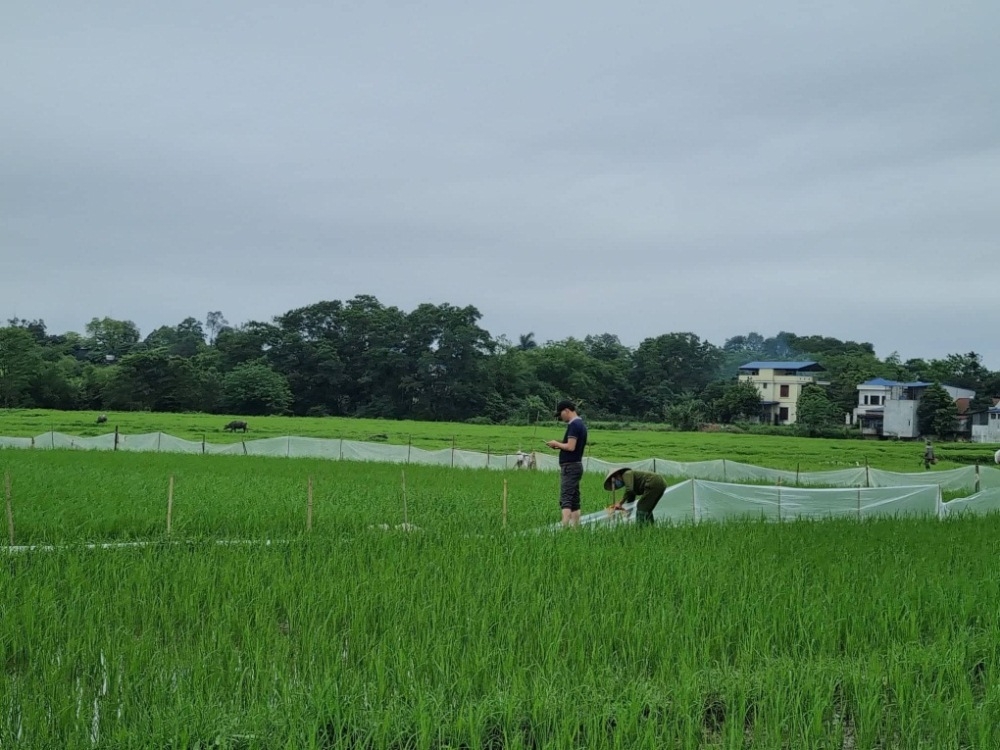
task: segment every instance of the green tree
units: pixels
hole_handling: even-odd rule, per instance
[[[684,394],[684,397],[664,408],[664,416],[667,422],[682,431],[697,431],[705,420],[706,406],[704,402],[690,394]]]
[[[812,433],[825,428],[837,425],[840,421],[840,407],[830,400],[825,390],[820,386],[813,384],[804,386],[797,402],[797,415],[796,422],[805,430]]]
[[[118,360],[130,353],[140,340],[139,330],[133,322],[128,320],[117,320],[107,317],[100,319],[95,317],[87,324],[86,329],[92,358],[98,363],[111,362]]]
[[[640,343],[633,357],[632,382],[636,396],[634,413],[644,418],[660,418],[664,406],[676,402],[683,394],[701,392],[716,376],[723,357],[722,351],[708,342],[703,342],[694,333],[672,333],[653,338],[649,338]]]
[[[944,435],[953,433],[955,428],[955,419],[957,415],[957,407],[950,395],[939,382],[935,382],[926,388],[920,398],[917,407],[917,416],[919,432],[923,435]]]
[[[42,350],[31,331],[23,327],[0,328],[0,406],[11,408],[33,406],[30,395],[32,383],[40,374],[42,367]]]
[[[721,397],[715,402],[716,412],[719,420],[728,423],[759,418],[761,411],[761,395],[757,387],[750,381],[742,381],[736,380],[726,384]]]
[[[223,404],[226,410],[235,414],[252,416],[286,413],[293,399],[286,377],[261,363],[246,363],[238,366],[224,376],[223,383]]]

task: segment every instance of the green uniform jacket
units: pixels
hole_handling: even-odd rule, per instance
[[[667,485],[663,477],[655,473],[629,469],[624,472],[622,476],[625,492],[621,501],[623,504],[631,501],[638,497],[640,498],[638,509],[651,512],[660,498],[665,492]]]

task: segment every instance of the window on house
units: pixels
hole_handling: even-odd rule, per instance
[[[788,407],[779,407],[779,421],[788,421],[789,412]]]
[[[863,405],[869,405],[870,401],[869,402],[870,397],[866,394],[863,398]]]
[[[787,385],[781,385],[780,388],[780,397],[788,397],[789,395],[789,386]]]

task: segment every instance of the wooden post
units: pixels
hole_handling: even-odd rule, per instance
[[[486,468],[490,468],[490,446],[491,445],[487,444],[486,449],[486,455],[487,459]]]
[[[12,509],[12,489],[10,473],[5,471],[5,490],[6,512],[8,527],[9,544],[13,547],[15,538],[14,531],[14,525]]]
[[[454,468],[455,456],[455,436],[453,435],[452,443],[451,456],[451,467]]]
[[[777,481],[777,494],[778,516],[778,521],[781,522],[781,478],[779,477]]]
[[[405,471],[404,469],[401,473],[402,501],[403,507],[403,518],[404,528],[408,523],[408,513],[406,492]]]
[[[801,463],[797,462],[795,484],[796,487],[799,486],[800,474],[800,464]]]
[[[865,478],[865,488],[870,487],[870,469],[867,456],[865,458],[866,462],[865,469],[866,467]]]
[[[655,456],[653,459],[653,473],[657,473],[656,460]]]
[[[118,450],[119,442],[119,427],[120,426],[116,425],[114,435],[114,445],[113,450],[116,451]]]
[[[202,450],[203,456],[206,452],[206,437],[203,433]]]
[[[722,459],[723,475],[723,482],[727,482],[727,477],[726,460],[725,458]]]
[[[974,492],[977,493],[981,491],[980,478],[980,465],[978,459],[977,459],[975,467],[975,479]]]
[[[162,432],[158,432],[157,435],[157,452],[160,452],[160,445]]]
[[[406,462],[407,466],[410,462],[410,458],[412,445],[412,435],[409,435],[408,438],[407,455]]]
[[[312,528],[313,506],[313,482],[312,477],[308,477],[307,523],[307,532],[311,532]]]
[[[861,488],[858,488],[857,493],[857,511],[858,519],[861,520]]]
[[[168,489],[168,502],[167,507],[166,530],[167,535],[170,535],[172,523],[172,510],[174,490],[174,476],[170,474]]]
[[[508,493],[508,480],[504,478],[503,483],[502,508],[502,517],[503,527],[506,528],[507,526]]]
[[[243,439],[242,441],[241,439],[242,448],[243,446],[244,455],[248,455],[247,449],[245,443],[245,439]]]

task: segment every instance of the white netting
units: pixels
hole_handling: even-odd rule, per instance
[[[590,457],[585,459],[584,471],[603,474],[614,468],[627,467],[671,477],[685,477],[689,480],[669,487],[653,514],[657,519],[674,522],[716,520],[748,517],[778,520],[839,516],[869,517],[875,515],[991,513],[1000,509],[1000,467],[972,466],[940,471],[894,472],[865,467],[816,472],[778,470],[722,459],[697,462],[679,462],[657,458],[615,463]],[[553,453],[496,454],[454,449],[426,450],[417,447],[346,440],[287,436],[221,444],[188,440],[163,433],[131,435],[110,433],[93,437],[82,437],[50,431],[32,438],[0,436],[0,448],[28,449],[113,450],[194,454],[293,457],[431,465],[465,468],[513,469],[530,458],[536,470],[557,471],[558,457]],[[589,525],[631,523],[634,519],[634,507],[612,515],[604,511],[583,516],[582,523]],[[977,493],[941,504],[941,491]]]

